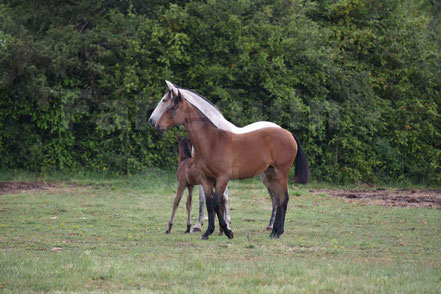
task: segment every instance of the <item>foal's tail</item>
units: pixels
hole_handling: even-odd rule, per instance
[[[298,138],[293,134],[292,134],[297,144],[297,154],[295,160],[295,170],[294,181],[295,183],[306,184],[308,183],[310,176],[310,169],[307,160],[306,155],[302,147]]]

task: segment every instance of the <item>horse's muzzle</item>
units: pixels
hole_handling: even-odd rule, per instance
[[[149,124],[153,127],[155,127],[155,122],[151,117],[149,120]]]

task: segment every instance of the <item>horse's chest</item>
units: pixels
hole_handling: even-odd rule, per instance
[[[195,166],[199,173],[203,175],[207,178],[213,178],[213,179],[218,177],[219,173],[218,166],[217,168],[216,164],[208,160],[200,160],[196,161],[195,159]]]

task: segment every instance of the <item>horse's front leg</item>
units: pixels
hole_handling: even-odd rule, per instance
[[[204,190],[206,206],[207,206],[208,222],[208,224],[206,232],[202,235],[200,239],[203,240],[208,240],[208,237],[214,232],[215,226],[215,214],[214,205],[213,186],[213,182],[208,181],[204,181],[202,185]]]
[[[190,233],[191,221],[191,214],[192,202],[192,198],[193,186],[188,186],[188,193],[186,205],[187,211],[187,228],[185,232],[186,233]]]
[[[217,179],[216,184],[215,191],[213,199],[214,200],[213,207],[218,217],[219,222],[220,226],[225,234],[231,240],[234,236],[234,234],[230,229],[224,218],[224,209],[221,209],[221,201],[225,201],[225,199],[223,199],[224,193],[228,183],[228,178],[224,179]]]

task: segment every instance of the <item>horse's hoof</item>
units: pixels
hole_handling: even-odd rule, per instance
[[[202,235],[200,238],[200,240],[208,240],[208,236]]]
[[[226,236],[230,239],[233,239],[234,238],[234,234],[233,231],[230,231],[228,235]]]
[[[272,231],[273,227],[271,226],[267,226],[266,229],[266,231]]]
[[[279,239],[279,235],[280,236],[278,233],[272,232],[269,237],[273,239]]]
[[[193,232],[201,232],[201,228],[197,227],[195,227],[190,231]]]
[[[165,232],[166,234],[170,234],[170,230],[167,229]]]

